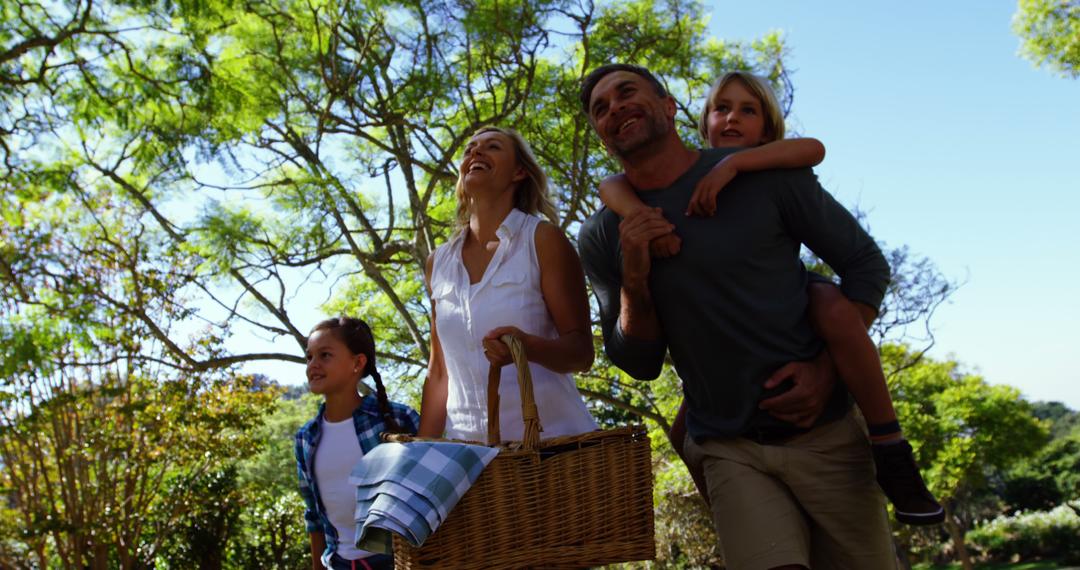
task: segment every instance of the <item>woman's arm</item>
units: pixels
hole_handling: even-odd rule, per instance
[[[511,363],[510,353],[505,344],[497,340],[502,334],[512,334],[523,342],[529,360],[556,372],[565,373],[586,371],[591,367],[594,356],[584,275],[577,253],[561,230],[554,225],[544,222],[537,229],[535,237],[536,249],[541,275],[541,291],[559,336],[551,339],[528,334],[515,327],[499,327],[489,332],[484,339],[485,354],[494,365],[500,366]]]
[[[728,155],[714,166],[699,183],[688,205],[687,214],[711,216],[716,212],[716,196],[739,172],[749,172],[777,168],[792,168],[811,167],[821,163],[825,155],[825,147],[819,140],[811,138],[800,138],[779,140],[756,147],[747,149]]]
[[[432,314],[430,351],[428,372],[423,386],[420,415],[420,424],[417,433],[418,437],[441,437],[445,430],[448,376],[437,332],[435,302],[432,298]],[[431,289],[430,285],[434,254],[428,257],[425,267],[425,280],[430,294]]]

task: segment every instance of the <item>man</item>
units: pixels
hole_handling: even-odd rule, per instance
[[[642,210],[621,221],[611,212],[603,209],[583,224],[579,238],[582,260],[599,302],[606,351],[614,363],[637,379],[654,379],[661,370],[665,352],[669,350],[683,383],[688,407],[686,451],[689,461],[704,466],[714,518],[729,568],[754,570],[812,568],[894,568],[895,561],[883,499],[876,483],[869,445],[842,386],[831,381],[831,362],[807,320],[806,271],[798,257],[800,244],[806,244],[837,271],[847,297],[876,311],[888,282],[889,269],[878,247],[844,208],[821,189],[809,168],[739,175],[720,194],[715,217],[690,219],[683,214],[696,183],[731,149],[688,150],[674,127],[675,104],[660,82],[644,68],[615,64],[596,69],[583,81],[581,101],[597,134],[622,165],[627,178],[651,210]],[[648,242],[673,231],[682,239],[679,255],[663,260],[650,259]],[[782,368],[786,380],[779,395],[765,393],[765,380]]]

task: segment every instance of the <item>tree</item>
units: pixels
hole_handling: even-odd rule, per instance
[[[593,181],[615,170],[578,108],[576,93],[583,74],[600,64],[615,60],[644,63],[664,77],[678,102],[678,124],[690,142],[704,90],[721,69],[752,69],[772,79],[787,110],[794,95],[782,36],[773,33],[752,42],[723,42],[706,36],[702,6],[691,0],[643,0],[604,4],[555,0],[490,0],[421,1],[257,0],[250,2],[148,2],[50,3],[28,0],[0,10],[0,99],[6,174],[0,182],[0,284],[12,315],[33,314],[75,327],[100,344],[120,333],[131,340],[123,361],[153,370],[156,378],[229,375],[237,364],[270,360],[300,362],[308,323],[298,322],[294,302],[320,298],[325,312],[362,314],[377,330],[380,362],[395,368],[399,378],[418,378],[427,360],[430,308],[420,277],[426,256],[452,232],[454,164],[471,132],[486,123],[515,127],[531,142],[552,182],[564,229],[570,233],[597,205]],[[646,419],[664,433],[680,389],[673,373],[653,385],[636,384],[602,361],[581,381],[596,413],[608,422]],[[911,304],[896,296],[895,324],[928,316],[950,289],[928,289]],[[293,352],[227,349],[232,338],[255,334],[292,340]]]
[[[308,393],[298,399],[281,401],[257,431],[256,436],[262,445],[258,453],[239,463],[239,485],[243,501],[239,508],[239,528],[229,546],[229,565],[236,568],[250,568],[264,566],[279,568],[297,568],[310,567],[309,541],[302,515],[305,507],[298,491],[298,482],[293,447],[293,436],[303,424],[314,416],[319,400],[317,396]]]
[[[1032,414],[1032,405],[1021,399],[1015,387],[989,385],[980,377],[962,373],[958,364],[952,361],[940,362],[925,358],[913,366],[907,348],[901,345],[886,345],[881,352],[886,369],[903,367],[900,371],[889,376],[889,386],[906,437],[912,444],[929,486],[946,510],[945,526],[957,555],[966,569],[973,567],[964,543],[964,533],[973,522],[964,514],[964,502],[989,485],[988,474],[1007,468],[1020,460],[1031,456],[1045,444],[1048,428]]]
[[[23,567],[35,560],[38,567],[134,568],[143,566],[160,549],[167,538],[187,527],[191,516],[218,497],[204,493],[206,476],[251,451],[250,428],[258,423],[274,393],[254,391],[248,378],[223,376],[167,376],[167,370],[141,365],[120,342],[113,352],[88,351],[78,345],[86,339],[43,318],[31,325],[16,322],[3,327],[0,345],[4,348],[3,405],[0,414],[0,481],[14,512],[16,533],[6,535],[3,540],[18,547],[1,554],[21,556],[0,561],[6,567]]]
[[[1037,402],[1033,403],[1034,414],[1040,419],[1046,420],[1050,422],[1051,430],[1051,435],[1054,439],[1067,436],[1067,435],[1080,432],[1080,413],[1070,409],[1064,403],[1051,401],[1053,402]]]
[[[1050,424],[1050,441],[1037,455],[1020,463],[1003,476],[1002,495],[1012,510],[1048,510],[1064,502],[1080,498],[1080,415],[1059,402],[1035,402],[1033,406],[1034,415]]]
[[[1022,462],[1006,474],[1002,491],[1003,499],[1010,505],[1012,513],[1018,510],[1049,510],[1062,503],[1080,498],[1080,433],[1054,439],[1034,457]]]
[[[1038,66],[1046,66],[1063,76],[1075,78],[1080,77],[1080,4],[1073,0],[1020,0],[1013,21],[1013,28],[1022,40],[1021,54]]]
[[[146,227],[106,193],[44,178],[39,186],[20,187],[0,200],[0,263],[15,279],[6,281],[0,315],[0,449],[2,485],[13,508],[15,534],[4,536],[13,556],[2,564],[102,568],[143,566],[212,496],[200,493],[200,481],[254,450],[250,433],[276,394],[229,370],[186,371],[171,351],[155,340],[154,331],[169,331],[187,314],[170,272],[189,263],[180,252],[158,250],[144,240]],[[214,338],[194,330],[170,340],[190,354],[212,359],[220,350]],[[73,189],[70,193],[52,192],[48,186],[53,183]]]
[[[276,1],[196,7],[156,3],[134,12],[95,8],[109,25],[108,48],[77,43],[99,34],[63,36],[55,47],[64,53],[98,49],[100,57],[65,75],[59,67],[35,100],[43,109],[21,137],[40,140],[38,152],[17,152],[20,179],[9,186],[20,204],[33,200],[64,208],[69,216],[87,216],[84,203],[107,199],[143,226],[137,245],[157,258],[132,270],[133,279],[151,273],[172,287],[158,299],[204,297],[202,307],[178,306],[189,326],[207,326],[220,341],[240,330],[292,338],[302,348],[306,333],[289,311],[290,299],[335,288],[326,310],[364,313],[380,333],[381,357],[414,373],[427,363],[427,299],[419,278],[426,255],[451,231],[453,164],[470,132],[493,122],[518,128],[532,141],[555,185],[566,229],[595,209],[594,178],[612,167],[574,103],[580,77],[598,63],[616,59],[645,62],[667,77],[679,98],[683,127],[690,131],[697,100],[718,69],[756,66],[784,84],[783,43],[775,34],[749,45],[706,40],[699,5],[675,0],[660,3],[645,1],[601,7],[550,2],[399,3],[390,11],[380,3],[296,3]],[[29,231],[13,235],[2,278],[24,303],[40,302],[32,280],[46,271],[37,255],[15,256],[47,223],[31,214],[17,221]],[[187,370],[206,370],[254,360],[301,361],[299,353],[191,354],[175,339],[175,332],[152,326],[149,332]],[[153,322],[141,305],[101,295],[94,302],[111,304],[145,322]],[[122,256],[137,244],[113,243],[89,229],[82,238]],[[82,286],[80,272],[64,268],[66,281]]]

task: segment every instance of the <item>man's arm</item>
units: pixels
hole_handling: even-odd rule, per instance
[[[833,268],[842,279],[841,289],[854,304],[863,320],[868,324],[875,318],[889,280],[889,267],[879,248],[848,211],[820,187],[811,170],[790,171],[785,181],[788,187],[778,194],[780,213],[791,236],[805,244]],[[835,385],[836,371],[828,350],[824,350],[809,362],[792,362],[782,367],[765,382],[765,389],[771,389],[790,379],[794,387],[784,393],[761,402],[760,407],[780,419],[805,427],[812,426],[823,409]]]
[[[652,303],[647,281],[648,265],[641,276],[642,253],[645,265],[649,263],[648,240],[644,242],[643,253],[640,240],[656,231],[639,227],[644,217],[626,227],[637,245],[629,250],[622,246],[623,264],[619,262],[619,237],[612,234],[617,230],[612,222],[605,225],[605,215],[601,213],[593,216],[582,225],[578,242],[583,266],[598,301],[605,351],[613,363],[636,379],[649,380],[656,378],[662,369],[666,346]],[[627,268],[636,273],[627,285],[622,277]],[[625,258],[628,254],[637,256],[627,265]],[[652,219],[653,213],[647,212],[646,218]],[[623,233],[621,224],[618,232]]]
[[[622,282],[620,291],[621,309],[619,315],[619,323],[623,335],[633,338],[652,341],[657,340],[662,336],[659,321],[655,311],[649,286],[649,273],[651,269],[651,258],[649,250],[649,242],[658,237],[671,234],[673,227],[657,210],[645,209],[636,211],[625,217],[619,225],[619,231],[622,254]]]
[[[890,269],[886,259],[873,239],[860,225],[853,215],[822,188],[810,169],[789,170],[787,191],[780,194],[780,210],[791,236],[805,244],[834,270],[841,279],[840,287],[845,296],[856,304],[865,321],[872,321],[876,316],[890,279]]]

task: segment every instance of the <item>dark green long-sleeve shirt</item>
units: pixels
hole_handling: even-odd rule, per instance
[[[841,276],[841,289],[849,299],[878,308],[889,280],[889,267],[879,248],[848,211],[823,190],[810,169],[772,170],[739,175],[720,192],[714,217],[688,217],[683,215],[696,184],[730,149],[702,150],[700,159],[669,188],[639,192],[639,197],[649,206],[660,207],[683,241],[677,256],[653,260],[649,281],[651,296],[663,330],[663,338],[652,342],[623,336],[617,321],[620,312],[621,258],[617,214],[603,208],[583,224],[578,238],[582,261],[599,302],[606,351],[612,362],[637,379],[653,379],[661,373],[665,351],[669,349],[688,401],[688,432],[696,439],[737,435],[749,430],[793,427],[758,409],[765,379],[787,362],[813,359],[824,346],[813,330],[807,316],[807,272],[799,257],[801,243],[806,245]],[[839,382],[819,422],[834,420],[844,414],[848,405],[847,392]]]

